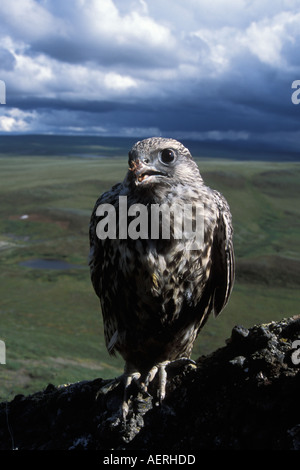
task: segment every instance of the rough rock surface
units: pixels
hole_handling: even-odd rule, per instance
[[[166,398],[161,406],[156,405],[151,395],[146,394],[133,385],[129,414],[125,423],[121,420],[120,407],[122,391],[120,386],[111,391],[97,395],[98,390],[109,382],[101,379],[57,387],[50,385],[43,391],[29,396],[18,395],[10,402],[0,403],[0,449],[41,450],[103,449],[107,450],[142,449],[153,452],[162,450],[172,452],[214,449],[300,449],[300,315],[277,322],[255,326],[249,330],[241,326],[236,326],[225,346],[208,356],[198,358],[197,367],[183,365],[179,371],[171,369]]]

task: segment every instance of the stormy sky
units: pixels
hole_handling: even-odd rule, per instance
[[[149,137],[155,135],[212,142],[237,144],[254,142],[258,145],[298,152],[300,141],[300,105],[292,103],[292,82],[300,79],[300,0],[290,0],[183,0],[0,0],[0,79],[6,83],[6,104],[0,104],[0,134],[27,133]]]

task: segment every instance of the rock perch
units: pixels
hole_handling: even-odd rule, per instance
[[[240,326],[234,327],[230,338],[224,347],[207,356],[200,357],[196,362],[197,366],[183,365],[181,370],[169,371],[168,391],[166,399],[160,407],[155,405],[151,395],[140,390],[133,385],[127,422],[122,422],[119,407],[123,391],[119,388],[97,396],[97,392],[107,381],[99,379],[62,386],[48,385],[45,390],[29,396],[18,395],[10,402],[0,403],[0,450],[18,449],[23,450],[102,450],[137,450],[178,452],[211,449],[291,449],[300,450],[300,316],[247,328]]]

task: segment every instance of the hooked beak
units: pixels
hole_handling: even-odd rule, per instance
[[[151,178],[151,177],[160,176],[165,176],[165,173],[159,171],[154,168],[149,164],[139,159],[131,160],[129,170],[133,172],[134,175],[136,180],[135,179],[136,184],[142,183],[148,181],[146,182],[151,182],[155,178]]]

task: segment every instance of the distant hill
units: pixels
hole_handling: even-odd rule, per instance
[[[106,157],[127,156],[129,150],[136,141],[144,139],[141,137],[114,137],[61,135],[0,135],[0,155],[39,156]],[[300,161],[300,152],[286,151],[274,145],[274,149],[266,146],[249,141],[212,141],[202,141],[179,139],[191,152],[194,157],[207,158],[221,158],[237,160],[286,161]]]

